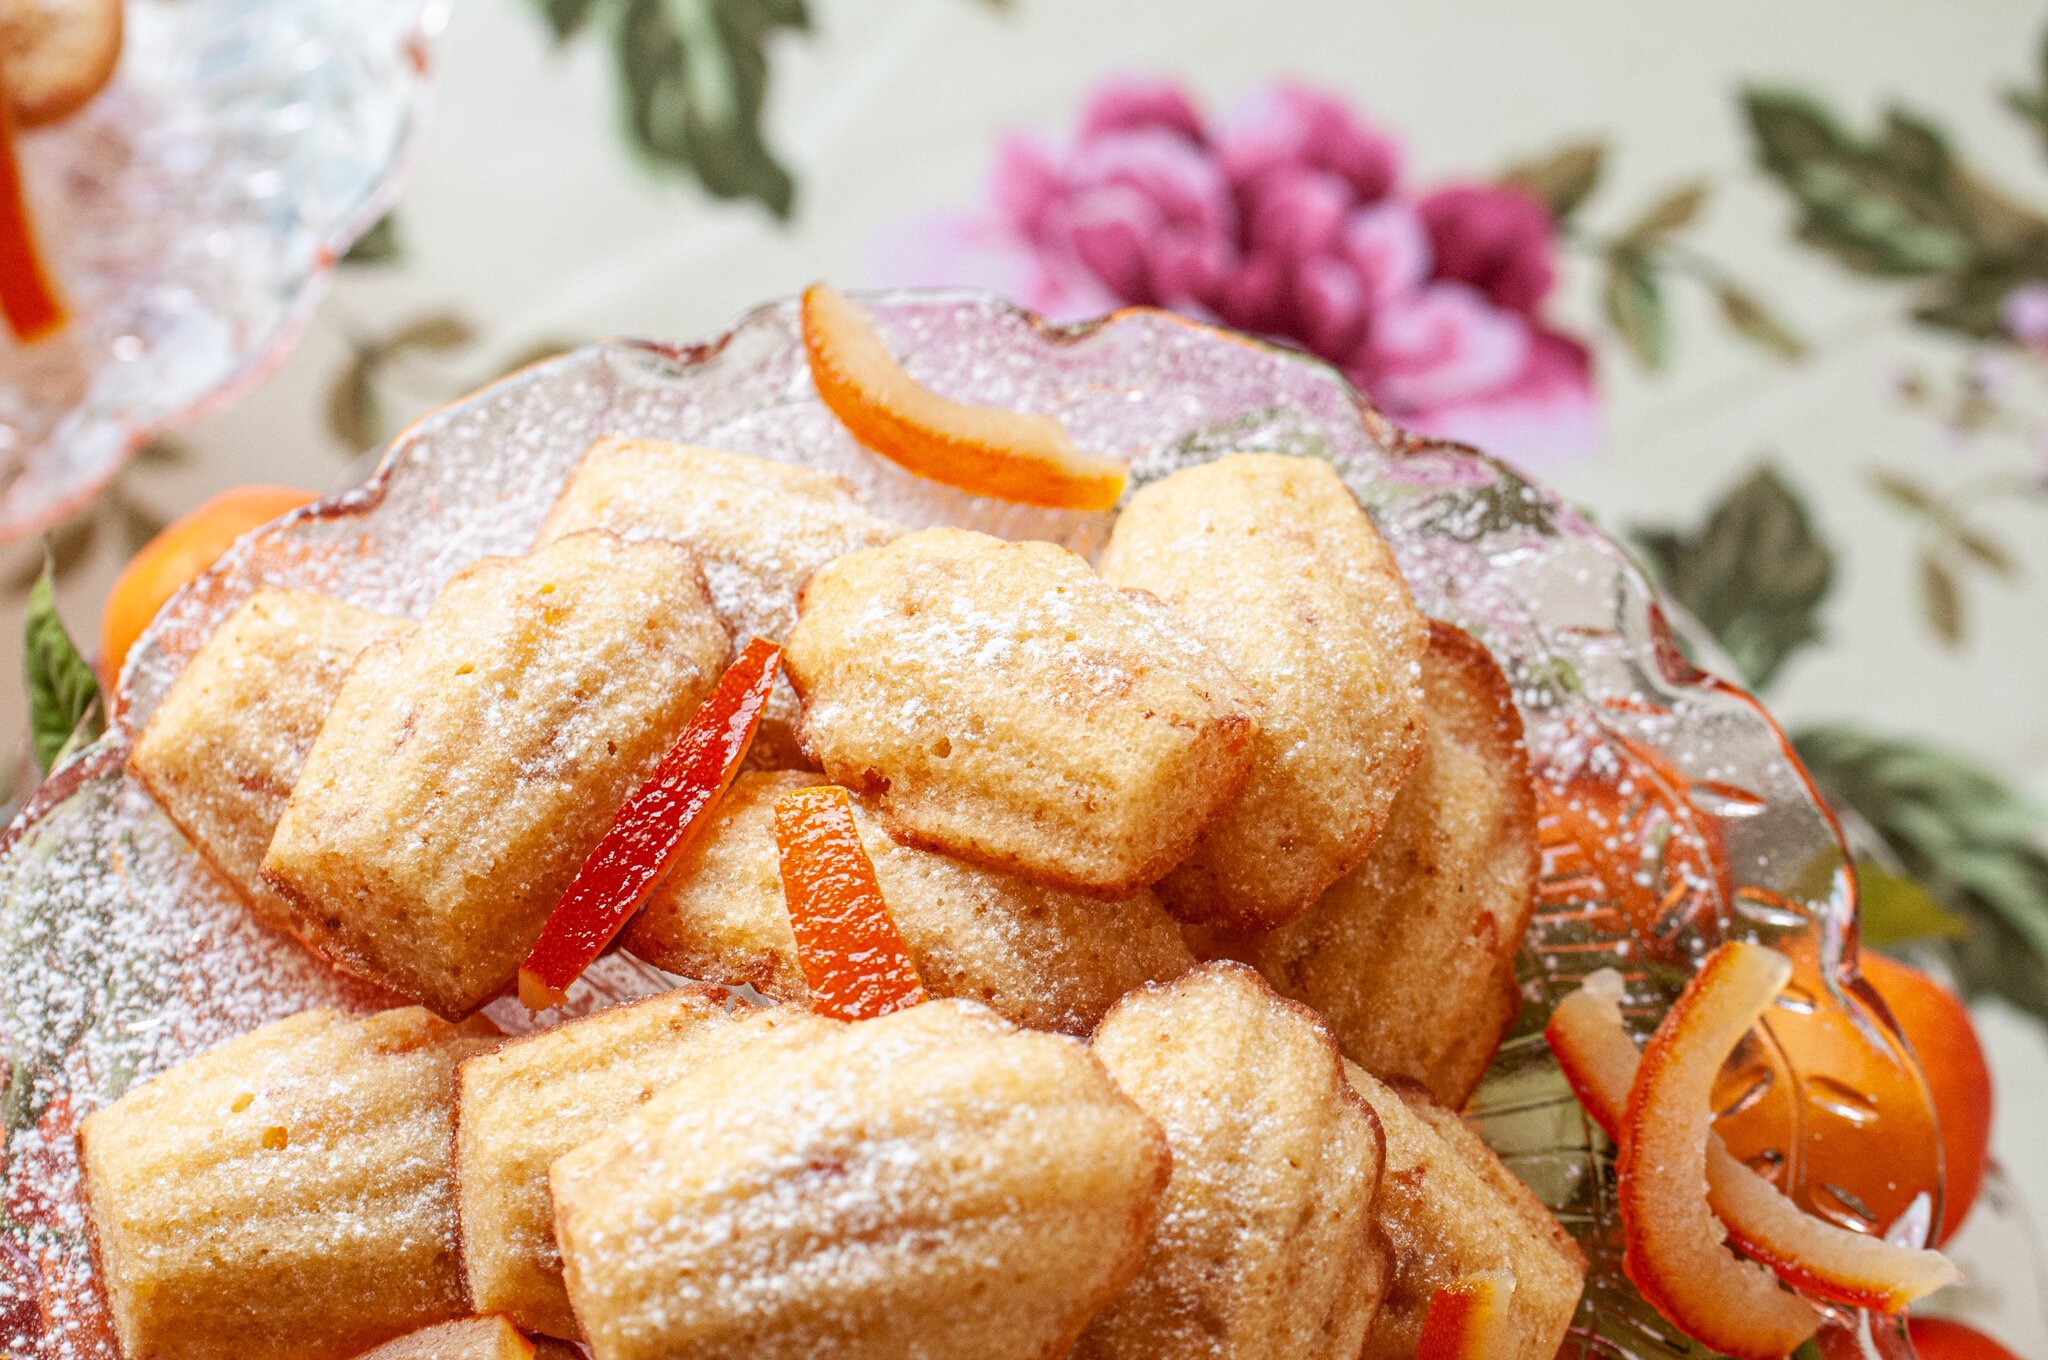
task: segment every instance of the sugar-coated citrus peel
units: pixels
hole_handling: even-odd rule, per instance
[[[775,829],[783,890],[812,1009],[823,1016],[850,1021],[875,1018],[919,1004],[927,997],[883,898],[872,863],[860,839],[847,792],[836,786],[815,786],[779,796],[775,806]]]
[[[65,308],[39,250],[18,161],[16,129],[4,92],[0,90],[0,308],[15,339],[25,344],[45,338],[63,327],[67,319]]]
[[[1510,1360],[1516,1353],[1518,1340],[1509,1309],[1516,1282],[1508,1271],[1487,1271],[1463,1278],[1434,1292],[1424,1320],[1416,1352],[1417,1360]]]
[[[571,983],[596,959],[647,900],[675,860],[710,821],[711,812],[734,777],[756,731],[779,671],[781,648],[756,637],[725,672],[651,776],[625,803],[554,909],[518,973],[519,999],[532,1011],[561,1004]]]
[[[1958,1278],[1955,1266],[1939,1252],[1903,1246],[1832,1224],[1805,1211],[1727,1149],[1717,1133],[1708,1134],[1706,1181],[1709,1204],[1727,1229],[1730,1241],[1749,1257],[1771,1268],[1783,1281],[1827,1301],[1892,1313]],[[1626,1031],[1619,1007],[1622,983],[1618,974],[1602,969],[1559,1003],[1544,1031],[1563,1072],[1587,1112],[1618,1145],[1625,1129],[1627,1101],[1638,1072],[1641,1056]]]
[[[1617,1165],[1617,1196],[1625,1237],[1624,1271],[1647,1301],[1691,1337],[1737,1360],[1780,1360],[1814,1334],[1819,1320],[1813,1305],[1784,1289],[1766,1266],[1737,1258],[1725,1245],[1727,1232],[1707,1201],[1707,1167],[1714,1111],[1711,1098],[1716,1075],[1737,1045],[1779,994],[1792,974],[1790,960],[1770,949],[1738,940],[1720,946],[1694,975],[1647,1045],[1624,1111]]]
[[[983,496],[1058,509],[1105,510],[1117,504],[1129,474],[1121,460],[1076,448],[1062,423],[1053,417],[959,402],[933,392],[906,374],[866,318],[839,292],[820,282],[807,289],[802,299],[802,332],[814,385],[825,404],[862,444],[919,476]]]

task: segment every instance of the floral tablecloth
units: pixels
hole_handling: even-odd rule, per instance
[[[1904,6],[1728,0],[1712,7],[1560,0],[1258,5],[1077,0],[843,0],[463,0],[436,45],[438,117],[396,216],[364,243],[283,370],[238,405],[148,451],[87,516],[53,534],[62,612],[86,637],[113,571],[151,529],[221,486],[255,479],[334,489],[362,475],[367,449],[413,415],[529,358],[602,334],[697,337],[821,275],[841,283],[980,282],[1067,316],[1125,301],[1163,302],[1282,337],[1332,358],[1401,419],[1514,457],[1627,536],[1841,779],[1867,782],[1856,807],[1906,849],[1883,928],[1942,941],[1962,899],[1991,922],[1943,955],[1971,987],[2001,1081],[1993,1147],[2023,1199],[2048,1208],[2046,971],[2013,945],[2015,930],[2048,948],[2048,876],[2022,796],[2048,801],[2048,80],[2039,11],[2007,3]],[[1967,1229],[1957,1249],[1975,1275],[1962,1300],[2025,1354],[2048,1354],[2035,1246],[2011,1218]],[[4,554],[10,649],[41,549],[21,544]],[[1911,887],[1965,862],[1991,867],[1934,903]],[[20,693],[6,687],[10,731],[24,725]],[[1930,815],[1949,841],[1911,840]]]

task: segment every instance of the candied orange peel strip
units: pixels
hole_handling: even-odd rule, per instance
[[[1499,1269],[1468,1276],[1437,1290],[1431,1299],[1418,1342],[1417,1360],[1510,1360],[1517,1352],[1517,1337],[1508,1308],[1516,1285],[1512,1273]]]
[[[1727,1229],[1729,1238],[1745,1255],[1771,1268],[1781,1280],[1829,1302],[1893,1313],[1959,1278],[1954,1264],[1937,1251],[1907,1247],[1830,1223],[1807,1212],[1728,1150],[1717,1133],[1709,1133],[1705,1174],[1709,1203]],[[1544,1031],[1564,1073],[1588,1113],[1618,1144],[1625,1129],[1627,1103],[1641,1060],[1620,1013],[1621,978],[1610,970],[1601,970],[1559,1004]]]
[[[846,298],[824,283],[807,288],[802,300],[802,332],[813,382],[822,400],[862,444],[917,475],[982,496],[1057,509],[1106,510],[1117,504],[1129,474],[1121,460],[1077,449],[1061,422],[1053,417],[964,403],[937,394],[907,375],[868,321]]]
[[[1715,1215],[1707,1196],[1707,1169],[1715,1114],[1711,1098],[1717,1074],[1737,1045],[1778,996],[1793,973],[1789,960],[1769,948],[1738,941],[1720,945],[1693,977],[1646,1046],[1624,1110],[1617,1168],[1618,1200],[1624,1229],[1626,1274],[1652,1306],[1691,1337],[1737,1360],[1780,1360],[1816,1332],[1819,1317],[1813,1305],[1785,1289],[1766,1266],[1736,1257],[1725,1245],[1727,1230]]]
[[[861,841],[846,789],[817,785],[781,795],[775,804],[775,832],[784,892],[812,1010],[831,1018],[853,1020],[876,1018],[923,1002],[927,997],[884,900],[871,861]]]
[[[15,339],[27,345],[59,331],[68,321],[63,301],[46,268],[37,241],[19,166],[15,120],[8,110],[5,90],[0,88],[0,308]]]
[[[569,987],[605,949],[659,885],[663,876],[706,826],[749,748],[779,672],[781,648],[755,637],[722,676],[653,773],[625,803],[552,912],[518,972],[519,998],[531,1011],[561,1005]]]

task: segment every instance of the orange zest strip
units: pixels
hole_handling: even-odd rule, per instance
[[[518,975],[520,1000],[533,1011],[561,1004],[571,983],[596,959],[651,895],[669,868],[708,823],[710,813],[731,782],[753,738],[779,670],[781,648],[756,637],[726,671],[652,775],[624,805],[547,920]]]
[[[802,332],[814,385],[825,404],[862,444],[919,476],[983,496],[1058,509],[1106,510],[1117,504],[1129,472],[1120,460],[1076,448],[1062,423],[1053,417],[958,402],[935,393],[907,375],[867,319],[839,292],[820,282],[807,289],[802,298]]]
[[[1953,1263],[1938,1251],[1901,1246],[1879,1237],[1846,1229],[1803,1211],[1768,1180],[1732,1155],[1716,1138],[1709,1151],[1709,1196],[1716,1213],[1730,1226],[1731,1240],[1747,1255],[1769,1267],[1786,1283],[1831,1302],[1892,1314],[1961,1277]]]
[[[0,90],[0,307],[15,338],[27,344],[50,336],[65,325],[67,317],[63,303],[45,267],[38,248],[18,162],[15,125],[4,95]]]
[[[1720,946],[1692,978],[1644,1050],[1626,1108],[1617,1164],[1618,1202],[1624,1227],[1626,1275],[1657,1310],[1693,1338],[1737,1360],[1780,1360],[1816,1332],[1819,1317],[1810,1303],[1783,1289],[1768,1268],[1735,1257],[1725,1246],[1726,1229],[1715,1216],[1706,1193],[1708,1152],[1714,1115],[1711,1097],[1716,1076],[1732,1051],[1783,989],[1793,970],[1783,954],[1743,941]]]
[[[1891,1314],[1957,1279],[1956,1265],[1939,1252],[1905,1247],[1816,1218],[1728,1150],[1716,1132],[1706,1140],[1706,1199],[1743,1255],[1769,1267],[1784,1282],[1833,1303]],[[1557,1005],[1543,1033],[1580,1103],[1612,1140],[1620,1143],[1640,1058],[1622,1023],[1622,978],[1603,968]]]
[[[928,999],[880,891],[872,863],[860,839],[847,792],[836,786],[815,786],[779,796],[775,806],[775,828],[783,888],[812,1009],[823,1016],[851,1021],[874,1018],[919,1004]]]
[[[1619,1007],[1623,985],[1621,976],[1609,968],[1592,974],[1555,1006],[1544,1035],[1581,1106],[1615,1144],[1621,1143],[1628,1097],[1640,1064],[1640,1052],[1626,1030]]]
[[[1803,1210],[1769,1181],[1733,1155],[1715,1132],[1709,1134],[1706,1157],[1708,1202],[1727,1229],[1730,1241],[1749,1257],[1769,1267],[1783,1281],[1827,1301],[1892,1314],[1959,1277],[1955,1265],[1939,1252],[1902,1246],[1830,1223]],[[1623,1024],[1619,1006],[1621,979],[1610,970],[1601,970],[1559,1004],[1544,1031],[1566,1077],[1588,1113],[1618,1144],[1626,1124],[1627,1103],[1641,1059]]]
[[[1515,1286],[1513,1275],[1505,1271],[1490,1271],[1463,1278],[1434,1292],[1424,1320],[1416,1352],[1417,1360],[1508,1360],[1517,1353],[1516,1336],[1508,1308]]]

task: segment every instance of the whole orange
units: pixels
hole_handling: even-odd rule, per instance
[[[1913,1317],[1908,1320],[1909,1335],[1921,1360],[2020,1360],[2016,1354],[1980,1331],[1950,1319]]]
[[[231,488],[210,499],[163,529],[137,552],[115,580],[102,608],[100,670],[103,685],[112,688],[130,647],[161,607],[178,589],[214,563],[242,534],[316,498],[315,493],[276,485],[250,485]]]
[[[1941,1132],[1945,1173],[1944,1215],[1937,1240],[1944,1240],[1955,1231],[1977,1197],[1988,1157],[1993,1098],[1989,1069],[1968,1012],[1960,999],[1924,972],[1868,950],[1861,955],[1861,972],[1887,1004],[1919,1061],[1931,1091]]]

